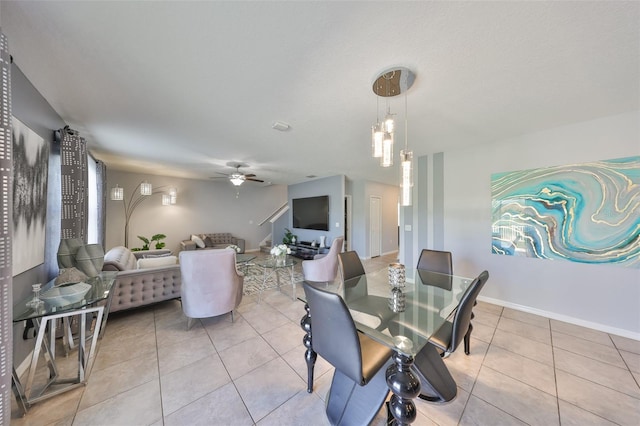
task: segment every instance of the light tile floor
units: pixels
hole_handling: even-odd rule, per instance
[[[326,425],[324,402],[333,368],[319,357],[315,370],[315,388],[312,394],[306,393],[306,368],[299,320],[304,313],[302,302],[290,300],[290,291],[267,291],[259,304],[256,296],[245,296],[232,324],[229,315],[199,321],[188,332],[179,301],[167,302],[143,309],[113,314],[100,345],[94,369],[86,386],[35,405],[26,416],[20,418],[14,404],[12,425]],[[460,350],[445,360],[459,387],[457,399],[441,406],[417,400],[418,416],[415,425],[635,425],[640,425],[640,342],[481,302],[474,309],[475,315],[470,357]],[[366,270],[376,270],[387,265],[393,256],[364,261]],[[384,409],[375,420],[376,425],[385,425]]]

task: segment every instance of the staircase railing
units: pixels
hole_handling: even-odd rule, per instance
[[[287,202],[285,202],[285,203],[264,219],[259,225],[260,226],[268,222],[272,222],[272,223],[285,213],[285,212],[289,210],[289,207]]]

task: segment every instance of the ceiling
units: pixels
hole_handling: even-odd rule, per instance
[[[640,109],[640,2],[306,2],[229,2],[211,1],[191,2],[143,1],[117,2],[1,1],[0,22],[16,64],[64,120],[88,140],[90,150],[111,169],[203,179],[231,170],[228,161],[249,164],[243,171],[275,184],[288,184],[339,174],[391,184],[398,184],[398,166],[383,170],[370,156],[371,125],[375,122],[377,101],[371,87],[378,73],[392,66],[405,66],[417,75],[406,97],[408,113],[408,144],[416,156],[459,149],[572,123]],[[396,137],[396,158],[404,140],[404,97],[390,98],[390,107],[401,122]],[[289,123],[290,129],[284,132],[271,129],[274,121]],[[387,102],[382,98],[379,108],[382,115]]]

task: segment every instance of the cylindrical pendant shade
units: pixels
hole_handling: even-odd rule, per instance
[[[380,163],[381,167],[389,167],[393,165],[393,135],[389,133],[385,133],[382,146],[382,155]]]
[[[384,134],[382,127],[382,123],[378,122],[372,128],[372,155],[374,158],[378,158],[382,157],[382,146],[383,142]]]
[[[400,197],[400,206],[408,206],[412,205],[413,172],[412,167],[412,163],[413,155],[412,151],[400,150],[400,157],[401,165],[400,169],[401,173],[400,180],[400,190],[401,188]]]

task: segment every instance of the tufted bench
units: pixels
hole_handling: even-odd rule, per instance
[[[144,257],[170,254],[170,250],[156,250],[133,252],[123,246],[113,248],[106,253],[103,271],[118,271],[117,277],[112,289],[112,298],[110,312],[133,308],[172,299],[179,298],[181,293],[181,281],[180,266],[176,263],[171,265],[157,266],[141,269],[137,269],[138,261]],[[143,259],[152,262],[157,259]]]

